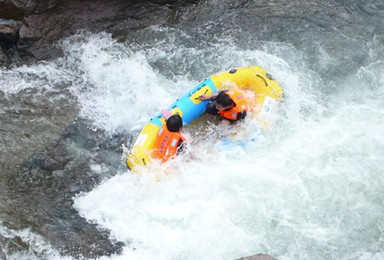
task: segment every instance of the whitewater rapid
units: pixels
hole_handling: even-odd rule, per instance
[[[90,121],[90,127],[111,134],[130,134],[134,140],[144,123],[206,77],[219,72],[241,66],[256,65],[263,67],[283,86],[285,97],[274,125],[270,132],[251,131],[249,140],[253,142],[226,147],[219,140],[219,131],[226,131],[219,127],[207,125],[208,133],[201,141],[196,130],[185,128],[186,133],[192,141],[191,150],[195,158],[179,157],[167,171],[153,166],[141,177],[120,169],[115,176],[107,178],[90,192],[78,194],[74,199],[74,207],[80,215],[101,229],[110,230],[110,239],[124,243],[122,254],[97,259],[233,259],[258,253],[267,253],[281,260],[298,259],[335,259],[378,260],[384,258],[383,158],[384,154],[384,62],[377,59],[340,79],[326,79],[301,59],[306,54],[288,44],[267,42],[254,49],[243,49],[230,39],[195,48],[172,39],[188,38],[185,32],[167,28],[148,28],[151,34],[170,35],[169,40],[160,41],[152,45],[137,43],[126,44],[117,42],[107,34],[80,34],[63,41],[64,58],[2,73],[16,82],[14,87],[2,85],[2,91],[9,94],[38,87],[36,81],[50,83],[44,85],[47,92],[57,92],[58,78],[70,86],[65,98],[74,98],[79,108],[79,115]],[[21,259],[38,259],[41,254],[47,259],[72,259],[60,255],[43,239],[30,232],[30,237],[42,242],[37,246],[31,245],[31,251],[41,252],[24,255]],[[318,53],[322,66],[326,66],[332,59],[324,50]],[[103,173],[103,165],[95,163],[89,169]],[[248,119],[240,128],[253,128],[255,123]],[[24,82],[25,78],[19,79],[20,75],[32,75],[33,81]],[[20,259],[18,253],[8,259]],[[1,229],[2,233],[10,236],[7,230]]]
[[[204,78],[200,76],[232,68],[235,59],[238,65],[258,64],[272,74],[284,87],[285,97],[277,122],[271,132],[255,136],[260,142],[223,149],[215,138],[209,138],[191,148],[199,157],[195,160],[177,160],[171,174],[166,175],[160,168],[150,169],[142,178],[125,171],[106,181],[89,193],[76,197],[74,206],[84,218],[111,231],[111,238],[125,243],[123,254],[111,259],[231,259],[261,252],[267,253],[282,259],[381,259],[384,255],[382,249],[384,224],[382,162],[384,157],[383,116],[383,62],[376,62],[361,68],[335,90],[326,87],[320,76],[296,61],[303,54],[291,46],[265,43],[265,50],[241,50],[229,41],[213,47],[206,52],[221,52],[220,70],[214,71],[203,62],[196,78],[175,70],[163,72],[150,64],[166,66],[174,55],[199,57],[199,51],[169,44],[159,51],[155,46],[114,60],[113,55],[94,55],[106,46],[91,40],[92,48],[84,47],[83,71],[97,78],[95,87],[84,95],[77,95],[82,101],[84,113],[106,131],[116,131],[122,127],[138,131],[144,122]],[[289,51],[293,59],[284,59],[278,54]],[[173,49],[172,53],[164,54],[166,49]],[[187,63],[180,70],[188,70]],[[271,53],[268,49],[278,50]],[[246,121],[245,126],[253,123]]]

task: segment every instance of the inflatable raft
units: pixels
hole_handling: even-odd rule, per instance
[[[235,69],[212,76],[204,80],[173,103],[168,109],[173,114],[177,112],[182,118],[184,126],[185,125],[200,117],[205,111],[208,101],[201,101],[198,97],[204,94],[209,95],[213,94],[222,89],[228,89],[228,86],[233,86],[245,90],[253,91],[253,108],[252,116],[258,120],[263,128],[268,127],[270,123],[270,115],[274,113],[283,96],[283,91],[280,85],[264,70],[260,67],[256,66],[252,66]],[[134,172],[137,167],[148,165],[151,161],[150,152],[154,149],[157,134],[159,130],[166,121],[160,112],[147,123],[146,123],[136,140],[127,158],[127,166]]]

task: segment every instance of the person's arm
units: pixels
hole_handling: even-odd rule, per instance
[[[248,112],[244,111],[242,112],[237,114],[237,118],[236,121],[242,120],[246,117],[247,113]]]
[[[206,95],[204,94],[196,98],[197,99],[204,100],[215,99],[221,92],[225,92],[228,90],[221,90],[216,93],[210,95]]]
[[[206,95],[204,94],[196,98],[202,100],[206,100],[213,99],[217,97],[218,93],[217,93],[210,95]]]
[[[181,154],[185,152],[187,144],[186,146],[186,144],[183,140],[179,140],[179,141],[177,145],[177,151],[176,155],[177,155]]]

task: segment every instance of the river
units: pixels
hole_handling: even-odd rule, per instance
[[[384,259],[384,79],[384,4],[380,0],[360,1],[281,1],[224,1],[203,1],[176,23],[148,27],[117,37],[105,32],[95,33],[81,32],[58,42],[65,55],[56,59],[0,70],[0,172],[0,259],[51,259],[70,260],[79,258],[107,260],[136,259],[234,259],[258,253],[266,253],[280,260],[301,259],[375,260]],[[143,177],[131,174],[125,167],[122,145],[131,147],[144,123],[206,77],[233,68],[258,64],[268,71],[283,86],[285,97],[271,131],[262,133],[253,128],[255,123],[247,119],[240,128],[252,129],[249,140],[238,145],[223,146],[219,139],[226,130],[211,123],[185,128],[185,133],[193,140],[191,146],[195,159],[179,158],[168,171],[152,167]]]

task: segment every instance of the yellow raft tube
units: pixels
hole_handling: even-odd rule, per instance
[[[278,104],[282,101],[283,95],[283,89],[265,70],[257,66],[249,66],[235,69],[212,76],[204,80],[176,101],[168,108],[172,114],[179,113],[183,120],[184,125],[189,123],[201,116],[204,112],[208,102],[199,100],[198,97],[204,94],[209,95],[213,94],[223,89],[228,89],[228,87],[235,87],[253,92],[252,114],[264,129],[270,125],[269,119],[271,114],[275,112]],[[145,124],[134,144],[127,158],[127,165],[134,173],[138,167],[142,167],[148,165],[151,161],[150,153],[155,147],[156,136],[159,130],[166,121],[159,112],[155,117]]]

